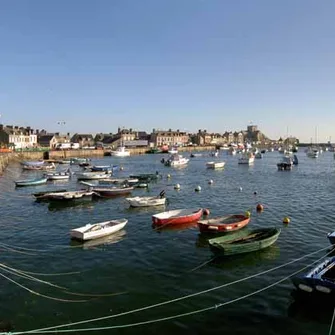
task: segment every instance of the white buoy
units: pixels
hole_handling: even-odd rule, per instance
[[[169,174],[167,174],[167,178],[171,178],[171,175]]]
[[[213,180],[212,179],[208,181],[208,184],[213,184]]]
[[[174,187],[174,189],[179,190],[180,188],[180,184],[176,184]]]
[[[243,190],[242,187],[239,187],[239,191],[241,192]]]
[[[201,191],[201,187],[198,185],[195,189],[196,192],[200,192]]]

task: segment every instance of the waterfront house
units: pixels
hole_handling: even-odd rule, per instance
[[[173,146],[185,146],[189,143],[190,139],[188,134],[186,132],[182,132],[178,129],[175,131],[170,130],[172,129],[166,130],[159,130],[153,129],[153,131],[151,134],[150,138],[150,142],[156,147],[160,147],[164,145]]]
[[[71,141],[73,143],[79,143],[79,146],[82,147],[93,147],[95,146],[95,142],[92,134],[79,134],[77,133],[72,136]]]
[[[51,134],[46,134],[38,135],[37,140],[40,147],[44,147],[52,149],[56,147],[57,141],[57,139],[54,133],[49,133]]]
[[[35,132],[29,127],[21,127],[9,125],[5,126],[0,124],[0,143],[8,147],[13,147],[16,149],[21,149],[32,148],[37,146],[37,136]]]

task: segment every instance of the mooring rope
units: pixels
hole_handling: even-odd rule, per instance
[[[23,285],[10,278],[6,276],[2,273],[0,271],[0,276],[1,276],[13,283],[22,288],[33,294],[52,300],[54,300],[64,302],[86,302],[90,300],[70,300],[58,298],[53,297],[41,294],[41,293],[34,291]]]
[[[333,326],[335,317],[335,306],[334,308],[332,318],[330,327],[329,331],[329,335],[333,334],[332,333]]]
[[[62,332],[62,330],[55,330],[53,329],[68,327],[88,323],[110,319],[143,311],[169,304],[203,294],[239,283],[274,271],[292,264],[325,250],[329,248],[328,246],[308,254],[292,260],[286,263],[267,270],[262,271],[256,274],[251,275],[244,278],[240,279],[227,283],[209,289],[194,293],[184,296],[159,303],[116,314],[90,319],[54,326],[27,331],[22,332],[10,333],[16,335],[30,333],[39,333],[37,332],[47,333],[48,330],[53,330],[49,332]],[[177,317],[175,316],[171,317],[156,320],[155,322],[165,321]],[[195,312],[189,312],[180,315],[180,317],[189,315],[196,314]],[[331,251],[317,260],[312,263],[313,264],[317,262],[321,259],[325,257],[333,251],[332,249]],[[200,310],[202,312],[210,309],[217,308],[216,305],[213,307],[208,307],[204,309]],[[241,298],[237,298],[228,303],[231,303],[236,301],[241,300]],[[295,274],[294,273],[284,279],[280,280],[280,282],[285,280]],[[311,265],[311,264],[306,266],[302,269],[297,272],[298,273]],[[8,333],[0,333],[0,335],[8,335]],[[219,307],[223,306],[227,303],[222,303]],[[251,295],[253,294],[247,294],[249,295],[243,296],[243,298]],[[139,323],[137,325],[146,324],[144,323]],[[122,324],[121,326],[114,326],[117,327],[122,328]],[[273,284],[268,286],[271,287],[275,285]],[[93,330],[96,328],[91,328],[89,329]],[[200,313],[199,311],[196,313]]]
[[[61,289],[65,289],[65,288],[55,284],[42,280],[37,278],[20,272],[5,266],[3,266],[0,262],[0,270],[2,270],[17,276],[22,278],[41,283],[54,287]]]

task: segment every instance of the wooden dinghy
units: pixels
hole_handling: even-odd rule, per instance
[[[250,221],[250,217],[243,214],[233,214],[231,215],[213,218],[206,220],[201,220],[198,222],[198,226],[201,233],[213,233],[228,232],[232,232],[240,229],[246,226]]]
[[[134,189],[134,187],[130,186],[128,187],[95,187],[91,188],[95,195],[98,195],[99,197],[108,198],[113,197],[130,194]]]
[[[144,197],[138,197],[140,196],[130,198],[126,198],[127,202],[129,203],[131,207],[143,207],[158,206],[165,205],[166,203],[165,192],[163,189],[158,196]]]
[[[280,234],[281,230],[277,228],[263,228],[249,231],[245,231],[243,230],[238,232],[238,237],[235,236],[235,234],[231,234],[211,239],[208,241],[211,249],[215,253],[217,253],[225,256],[251,252],[263,249],[272,245],[278,238]]]
[[[64,201],[62,202],[77,201],[81,201],[92,200],[92,197],[94,193],[93,191],[81,190],[79,191],[74,191],[51,193],[48,196],[48,200],[51,201],[55,201],[59,202]]]
[[[70,235],[72,239],[77,239],[82,241],[86,241],[106,236],[116,232],[124,228],[128,221],[127,219],[120,219],[118,220],[113,220],[92,224],[88,224],[84,226],[74,229],[70,230]]]
[[[220,169],[224,168],[225,164],[225,162],[221,161],[223,162],[218,162],[210,161],[212,162],[207,162],[206,165],[207,168],[210,169],[218,169],[222,168]]]
[[[33,193],[34,198],[35,196],[36,201],[44,201],[48,199],[49,194],[56,193],[63,193],[68,191],[65,189],[58,189],[60,190],[46,191],[41,192]]]
[[[31,179],[21,180],[15,181],[15,183],[17,187],[30,186],[35,186],[39,185],[44,184],[47,182],[47,178],[43,177],[44,178],[39,178]]]
[[[153,224],[158,226],[170,224],[176,225],[180,224],[184,224],[198,221],[201,217],[203,214],[203,209],[201,208],[192,208],[190,209],[180,209],[167,211],[156,214],[152,216],[152,220]]]

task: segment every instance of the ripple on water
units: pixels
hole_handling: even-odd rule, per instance
[[[58,273],[76,271],[80,273],[46,278],[77,293],[93,293],[128,292],[119,296],[95,298],[87,302],[73,305],[44,299],[21,289],[2,278],[1,293],[1,317],[13,321],[17,330],[24,330],[121,312],[179,297],[241,279],[274,267],[316,250],[328,247],[326,233],[334,229],[333,193],[335,182],[333,177],[334,161],[331,153],[325,153],[316,160],[309,160],[304,153],[298,153],[299,165],[291,171],[277,171],[276,164],[280,158],[280,153],[265,153],[263,160],[256,160],[252,167],[237,165],[237,158],[220,153],[226,164],[223,170],[206,169],[206,162],[214,159],[208,155],[193,159],[182,169],[167,168],[159,162],[164,155],[135,156],[124,159],[109,157],[93,160],[93,164],[107,164],[122,165],[124,169],[115,176],[122,178],[131,174],[159,172],[163,177],[145,189],[135,189],[133,195],[154,195],[165,189],[168,200],[167,209],[198,207],[208,208],[213,216],[251,211],[250,228],[275,226],[281,228],[281,234],[276,244],[260,252],[222,259],[214,257],[195,225],[186,226],[181,229],[156,229],[152,227],[151,216],[165,208],[131,209],[123,197],[73,206],[53,206],[36,202],[30,193],[62,187],[70,189],[82,188],[73,177],[68,183],[43,185],[38,187],[15,188],[14,180],[40,175],[22,170],[18,164],[11,165],[0,180],[1,215],[0,220],[1,232],[0,243],[2,262],[19,269],[39,273]],[[289,329],[292,333],[305,334],[326,333],[328,325],[320,318],[308,318],[301,307],[292,306],[291,292],[294,287],[288,279],[277,286],[241,301],[200,314],[132,329],[124,329],[122,333],[170,334],[174,332],[243,334],[247,333],[286,334]],[[325,250],[314,256],[262,276],[169,305],[104,323],[103,325],[128,323],[166,316],[204,308],[237,298],[260,289],[297,271],[329,251]],[[91,222],[98,222],[126,216],[128,223],[124,230],[103,240],[80,244],[69,241],[69,230]],[[79,297],[9,275],[22,283],[44,294],[72,299]],[[283,225],[282,221],[285,216],[291,217],[291,224]],[[263,204],[264,212],[256,212],[257,203]],[[178,182],[182,188],[177,192],[174,187]],[[199,184],[202,192],[194,192]],[[14,250],[26,251],[21,254]],[[34,250],[16,249],[20,247]]]

